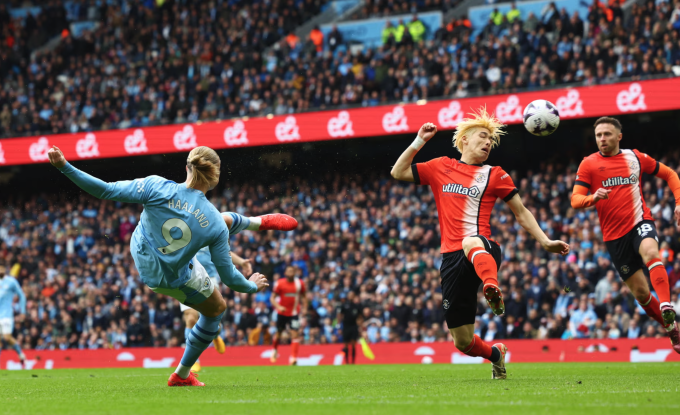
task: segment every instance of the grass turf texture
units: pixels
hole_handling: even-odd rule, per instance
[[[101,369],[14,371],[0,371],[0,413],[5,414],[184,414],[218,413],[241,414],[391,414],[444,414],[448,413],[523,414],[531,413],[568,414],[598,413],[603,414],[643,413],[649,414],[677,413],[680,363],[630,364],[626,363],[564,364],[510,364],[506,381],[491,381],[491,365],[388,365],[360,366],[204,368],[199,378],[207,384],[204,388],[166,387],[171,369]]]

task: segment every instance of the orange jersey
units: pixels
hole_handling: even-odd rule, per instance
[[[588,188],[593,195],[599,188],[605,188],[611,190],[608,199],[599,200],[595,205],[598,213],[604,241],[611,241],[619,238],[631,231],[636,224],[643,220],[653,220],[649,209],[646,205],[642,194],[641,179],[641,173],[656,175],[659,170],[659,163],[648,155],[634,150],[622,149],[616,156],[603,156],[599,151],[585,158],[580,164],[577,174],[575,184]]]
[[[278,304],[285,308],[285,312],[279,312],[278,314],[289,317],[298,315],[300,311],[302,296],[305,294],[306,290],[304,282],[300,279],[296,277],[290,283],[285,277],[276,281],[273,291],[278,295]]]
[[[446,157],[440,157],[424,163],[419,163],[412,166],[413,176],[417,184],[430,185],[435,199],[440,223],[441,235],[441,253],[455,252],[462,249],[462,240],[467,236],[482,235],[490,239],[490,216],[495,203],[498,198],[508,201],[516,194],[517,190],[511,178],[502,168],[485,165],[469,165],[454,159]]]

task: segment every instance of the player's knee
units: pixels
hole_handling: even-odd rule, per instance
[[[454,344],[457,349],[462,352],[465,352],[473,341],[473,337],[465,335],[459,335],[454,335]]]
[[[222,298],[218,306],[219,313],[216,315],[220,315],[222,314],[226,311],[227,307],[226,301]]]
[[[468,254],[470,250],[476,247],[483,247],[483,245],[481,241],[478,237],[465,237],[462,242],[462,246],[464,251],[466,255]]]
[[[657,247],[653,246],[650,246],[646,247],[641,247],[640,252],[640,254],[644,261],[646,263],[653,260],[654,259],[659,258],[659,252]]]
[[[217,317],[219,316],[226,311],[227,306],[226,305],[226,301],[222,298],[212,310],[207,310],[201,314],[211,318]]]
[[[189,316],[187,316],[186,321],[186,326],[189,328],[193,328],[197,322],[198,321],[198,317],[193,315]]]
[[[635,297],[638,302],[642,303],[648,300],[649,299],[650,291],[647,287],[635,287],[632,291],[633,296]]]

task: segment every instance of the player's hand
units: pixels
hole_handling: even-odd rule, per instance
[[[546,251],[553,253],[557,253],[566,256],[570,251],[570,245],[560,240],[552,240],[543,245],[543,247]]]
[[[418,133],[418,136],[426,142],[430,140],[436,133],[437,132],[437,128],[435,124],[431,123],[425,123],[420,129]]]
[[[242,273],[245,275],[251,275],[253,272],[252,264],[250,263],[250,259],[244,259],[242,263],[240,266],[242,269]]]
[[[48,154],[49,160],[52,165],[57,168],[61,168],[65,166],[66,160],[61,150],[58,147],[54,146],[48,150]]]
[[[675,215],[677,226],[680,227],[680,205],[676,205],[675,211]]]
[[[265,276],[259,273],[254,273],[249,279],[249,281],[253,282],[256,284],[257,288],[257,292],[261,292],[262,291],[266,288],[270,286]]]
[[[594,193],[593,198],[594,202],[596,202],[603,199],[607,199],[610,197],[608,196],[611,191],[610,189],[600,188]]]

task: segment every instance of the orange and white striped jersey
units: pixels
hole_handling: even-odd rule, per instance
[[[611,190],[608,199],[599,200],[595,205],[598,213],[604,241],[609,241],[617,239],[625,235],[633,229],[636,224],[643,220],[653,220],[651,213],[645,202],[642,194],[641,179],[641,173],[656,175],[659,170],[659,163],[651,157],[636,150],[623,149],[615,156],[605,156],[598,152],[584,158],[579,167],[576,178],[575,184],[588,188],[593,195],[599,188],[606,188]]]
[[[490,218],[495,202],[499,198],[507,202],[516,194],[517,190],[511,178],[502,168],[485,165],[469,165],[458,160],[447,157],[440,157],[424,163],[418,163],[411,166],[416,184],[429,185],[433,192],[439,217],[441,233],[441,253],[455,252],[462,249],[462,241],[466,236],[482,235],[490,240]]]
[[[273,292],[278,295],[278,303],[285,308],[285,312],[280,312],[277,314],[289,317],[299,315],[301,304],[301,300],[306,291],[305,283],[300,279],[296,277],[292,281],[288,281],[285,277],[277,280],[274,286]]]

